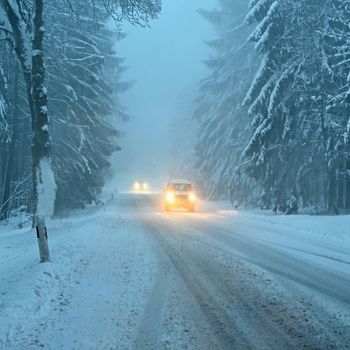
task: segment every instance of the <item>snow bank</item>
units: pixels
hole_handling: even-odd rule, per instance
[[[342,241],[346,241],[350,242],[350,215],[327,216],[305,215],[291,215],[275,214],[271,211],[238,209],[238,210],[233,209],[229,202],[225,201],[218,202],[204,202],[202,205],[202,210],[205,211],[214,212],[219,215],[226,216],[232,216],[237,223],[237,221],[246,222],[256,222],[265,224],[276,229],[280,228],[282,235],[294,234],[292,231],[315,238],[319,237],[327,240]]]

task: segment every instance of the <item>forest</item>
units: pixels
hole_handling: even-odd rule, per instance
[[[42,0],[8,0],[0,2],[0,218],[5,219],[12,215],[41,212],[50,215],[74,208],[80,208],[96,200],[110,171],[109,156],[118,149],[119,124],[127,119],[128,115],[120,108],[117,96],[131,85],[120,78],[125,68],[123,60],[117,53],[116,45],[124,36],[119,24],[124,20],[136,25],[144,26],[160,12],[160,3],[156,0],[120,1]]]
[[[192,117],[197,129],[193,165],[194,176],[203,196],[209,199],[226,199],[241,205],[290,214],[304,212],[316,214],[329,213],[348,213],[350,207],[350,3],[343,0],[218,0],[215,9],[199,9],[201,16],[215,28],[216,39],[207,38],[212,54],[205,61],[207,74],[200,83]],[[131,85],[122,79],[126,64],[116,48],[119,40],[127,40],[120,26],[123,20],[135,25],[146,26],[161,13],[160,0],[93,1],[71,0],[1,0],[0,5],[0,219],[21,213],[46,212],[50,215],[82,207],[97,200],[110,172],[110,156],[119,149],[120,123],[128,119],[128,114],[119,103],[119,95]]]
[[[350,0],[0,0],[0,350],[175,350],[350,349]]]
[[[214,199],[222,198],[250,206],[291,214],[303,211],[316,214],[349,212],[350,206],[350,2],[341,0],[265,0],[237,1],[219,0],[220,6],[214,11],[202,10],[201,14],[216,28],[217,38],[208,42],[213,54],[206,61],[209,73],[201,83],[194,116],[198,126],[196,149],[196,176],[207,196]]]

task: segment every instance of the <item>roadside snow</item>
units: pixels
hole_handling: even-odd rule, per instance
[[[276,215],[270,212],[258,210],[234,210],[227,202],[213,203],[208,202],[203,204],[203,211],[210,213],[208,219],[224,230],[236,232],[239,235],[272,247],[295,257],[296,260],[302,259],[308,261],[312,261],[315,266],[320,266],[327,271],[332,271],[350,278],[349,260],[350,242],[350,215],[337,216],[285,215]]]
[[[265,223],[276,225],[290,229],[301,231],[308,235],[311,235],[315,237],[320,236],[324,238],[337,241],[339,240],[350,241],[350,215],[328,216],[302,215],[297,215],[293,216],[287,215],[280,215],[268,214],[261,211],[257,213],[248,212],[244,214],[250,216]]]
[[[219,202],[204,202],[201,207],[201,210],[215,213],[222,216],[229,217],[235,217],[235,220],[247,222],[248,221],[260,223],[278,227],[282,235],[284,231],[287,236],[292,231],[296,231],[316,239],[318,237],[328,240],[337,241],[337,242],[346,241],[350,242],[350,215],[327,216],[305,215],[291,215],[275,214],[271,211],[238,209],[234,209],[228,201],[223,201]]]
[[[0,349],[36,349],[40,347],[47,349],[108,349],[113,348],[130,349],[138,341],[140,325],[146,313],[161,312],[154,307],[167,291],[172,279],[176,279],[175,288],[185,288],[179,278],[169,273],[171,268],[161,264],[159,245],[155,245],[149,228],[142,226],[142,221],[149,213],[137,207],[120,208],[115,201],[111,201],[98,209],[93,208],[75,213],[74,217],[48,222],[49,245],[51,253],[52,263],[39,264],[39,255],[35,233],[29,226],[15,231],[9,226],[0,226]],[[270,215],[264,212],[256,211],[233,210],[227,203],[203,203],[198,214],[183,216],[179,223],[184,233],[180,237],[186,244],[186,234],[195,242],[197,235],[202,242],[217,239],[221,231],[228,232],[224,239],[232,234],[237,242],[252,244],[244,241],[246,235],[254,239],[256,249],[268,249],[269,245],[298,259],[314,261],[326,271],[333,271],[344,276],[350,276],[348,254],[350,243],[350,216],[327,217]],[[173,228],[169,235],[175,235],[177,222],[176,213],[168,217],[159,212],[160,220],[169,220],[168,225]],[[169,316],[169,327],[175,327],[172,317],[178,310],[176,301],[173,314]],[[177,330],[180,340],[186,344],[181,324]],[[229,246],[223,241],[220,247],[224,250],[236,249],[235,245]],[[141,334],[153,331],[141,324]],[[190,229],[192,223],[198,228],[197,234]],[[157,285],[164,285],[164,290],[157,292]],[[135,210],[139,210],[138,216],[141,220],[135,220]],[[182,300],[184,309],[192,301],[187,299],[187,304]],[[161,340],[171,344],[171,337]],[[215,240],[215,248],[220,245]],[[213,232],[212,238],[208,233]]]
[[[0,230],[0,349],[36,349],[40,347],[47,349],[92,349],[101,348],[106,349],[117,343],[123,348],[130,348],[130,343],[136,336],[130,333],[135,329],[136,317],[142,308],[147,291],[152,285],[149,271],[153,264],[145,237],[140,234],[136,224],[124,218],[120,218],[114,210],[109,211],[105,208],[96,212],[62,220],[53,220],[48,228],[52,263],[39,264],[39,256],[35,233],[30,228],[9,231],[4,226]]]

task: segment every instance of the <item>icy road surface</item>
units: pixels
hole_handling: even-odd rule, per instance
[[[346,349],[350,347],[350,240],[346,232],[350,222],[349,217],[329,218],[301,217],[290,218],[267,216],[262,214],[220,209],[219,205],[203,206],[200,212],[195,214],[183,212],[162,213],[157,196],[124,194],[100,209],[82,211],[73,218],[52,221],[49,231],[52,264],[38,264],[38,254],[34,232],[27,229],[16,231],[0,228],[0,349],[268,349]]]

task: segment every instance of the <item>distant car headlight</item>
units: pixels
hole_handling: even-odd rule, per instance
[[[137,190],[141,189],[139,188],[141,187],[139,182],[136,182],[134,185],[134,189]]]
[[[196,197],[194,193],[190,193],[189,196],[190,203],[191,202],[195,202],[196,201]]]
[[[143,185],[143,189],[146,190],[148,190],[149,187],[147,183],[144,183]]]
[[[171,204],[172,203],[174,203],[175,199],[175,195],[171,192],[168,192],[166,195],[166,201]]]

